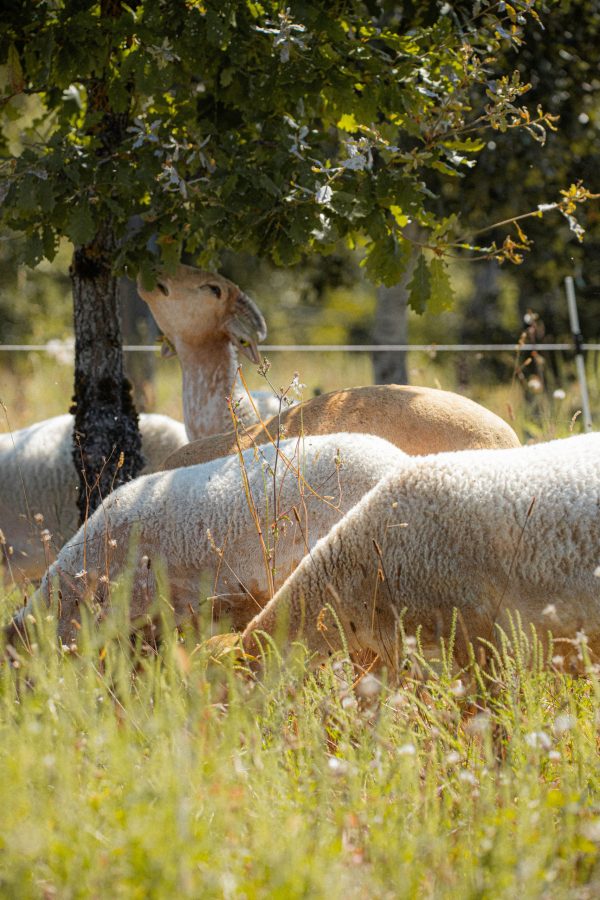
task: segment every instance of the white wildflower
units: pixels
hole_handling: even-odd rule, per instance
[[[328,767],[331,773],[337,776],[342,776],[348,773],[349,769],[348,762],[337,757],[330,757],[328,760]]]
[[[551,738],[543,731],[534,731],[525,735],[525,741],[528,746],[534,749],[540,748],[548,751],[551,748],[552,744]]]
[[[543,390],[543,383],[540,377],[535,374],[528,379],[527,384],[529,389],[534,393],[541,393]]]
[[[478,785],[478,781],[475,775],[470,771],[466,769],[462,769],[458,775],[459,780],[464,783],[473,786]]]
[[[451,686],[451,693],[456,697],[461,697],[465,695],[465,688],[463,683],[461,679],[457,679]]]
[[[369,673],[362,678],[356,687],[356,692],[359,697],[366,700],[372,700],[378,696],[381,690],[381,682],[375,677]]]
[[[397,753],[401,756],[414,756],[416,753],[416,749],[413,743],[406,743],[398,748]]]
[[[555,734],[559,735],[572,730],[576,723],[575,717],[569,714],[561,714],[556,717],[553,726],[553,730]]]
[[[445,758],[445,762],[447,766],[454,766],[458,764],[461,760],[461,755],[456,751],[451,751],[446,754]]]

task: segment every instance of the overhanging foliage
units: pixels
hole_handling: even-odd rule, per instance
[[[502,46],[519,44],[524,27],[537,17],[537,0],[443,4],[397,4],[382,2],[289,3],[228,0],[144,0],[129,5],[119,0],[49,0],[14,2],[9,26],[3,29],[0,51],[6,74],[3,107],[4,194],[1,222],[26,234],[24,260],[30,264],[54,255],[61,236],[88,247],[108,224],[116,240],[114,267],[151,278],[155,262],[146,245],[156,235],[162,265],[174,266],[184,246],[204,265],[215,265],[223,248],[248,251],[286,265],[313,249],[325,253],[339,238],[366,243],[365,265],[374,281],[397,282],[414,250],[403,232],[409,220],[418,224],[425,238],[411,302],[417,309],[446,307],[452,298],[443,256],[452,242],[449,223],[437,220],[428,183],[433,173],[460,178],[469,172],[486,131],[525,127],[539,139],[550,122],[541,110],[532,116],[518,104],[528,86],[514,76],[499,77],[493,70],[493,56]],[[471,108],[476,88],[487,97],[482,108]],[[23,125],[18,141],[14,139],[15,120]],[[138,215],[142,226],[133,231],[129,222]]]

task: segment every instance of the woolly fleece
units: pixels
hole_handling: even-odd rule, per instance
[[[77,530],[78,520],[77,502],[78,480],[72,458],[73,416],[61,415],[14,432],[0,435],[0,525],[6,541],[3,551],[13,546],[13,554],[4,556],[5,575],[18,581],[39,578],[64,542]],[[166,455],[187,442],[184,425],[164,415],[143,414],[139,416],[143,452],[146,459],[145,472],[156,470]],[[42,539],[45,529],[50,533],[51,539],[45,543]],[[36,522],[34,518],[39,512],[43,517],[43,522]]]
[[[550,629],[555,637],[573,639],[584,630],[593,654],[600,652],[600,579],[595,573],[600,562],[600,433],[515,449],[454,453],[406,461],[362,499],[314,549],[244,633],[244,644],[251,653],[258,651],[254,634],[258,629],[276,635],[278,619],[288,623],[290,640],[301,636],[320,656],[340,647],[340,635],[330,616],[327,631],[317,628],[322,609],[333,604],[352,648],[372,650],[391,666],[398,664],[400,620],[406,635],[420,630],[426,652],[439,651],[439,636],[448,636],[454,606],[460,613],[456,655],[465,660],[467,638],[495,638],[495,623],[507,627],[506,611],[517,610],[526,628],[531,622],[543,638]],[[567,655],[573,645],[560,643],[558,652]]]
[[[200,465],[141,477],[113,492],[79,532],[66,544],[42,581],[41,596],[51,602],[56,582],[60,586],[59,633],[64,642],[73,637],[72,619],[77,620],[87,587],[97,616],[104,616],[114,595],[107,583],[117,579],[126,562],[133,560],[134,573],[131,594],[131,618],[143,622],[154,609],[156,571],[164,571],[177,621],[197,610],[203,586],[215,594],[214,615],[229,614],[235,627],[242,628],[270,597],[267,575],[255,524],[249,508],[239,458],[231,457]],[[275,587],[280,585],[308,551],[350,508],[383,477],[403,463],[405,455],[395,447],[378,437],[349,434],[339,434],[282,441],[279,457],[270,445],[260,455],[248,450],[242,455],[249,489],[260,518],[264,540],[273,545],[271,522],[273,496],[277,495],[279,535],[271,565],[275,565]],[[88,574],[82,575],[85,560]],[[302,479],[293,470],[301,470]]]

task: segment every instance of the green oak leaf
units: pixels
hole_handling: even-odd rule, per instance
[[[390,287],[398,283],[405,272],[410,260],[411,252],[411,244],[403,238],[399,238],[389,233],[384,237],[373,242],[368,246],[363,264],[372,280]]]
[[[90,242],[93,238],[96,232],[96,228],[88,202],[82,202],[73,208],[67,219],[65,230],[66,234],[71,241],[76,245],[82,246]]]
[[[435,258],[429,263],[430,285],[430,294],[428,302],[428,311],[434,314],[438,314],[452,307],[455,299],[446,263],[440,258]]]
[[[431,277],[429,267],[426,258],[422,252],[419,254],[411,280],[408,285],[409,294],[408,303],[411,308],[420,315],[424,313],[431,295]]]

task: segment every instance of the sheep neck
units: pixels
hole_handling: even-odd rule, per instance
[[[238,362],[236,352],[230,341],[224,340],[198,345],[192,345],[176,341],[175,345],[182,369],[182,390],[184,423],[189,441],[230,430],[232,426],[231,418],[226,399],[231,394],[236,376]]]

